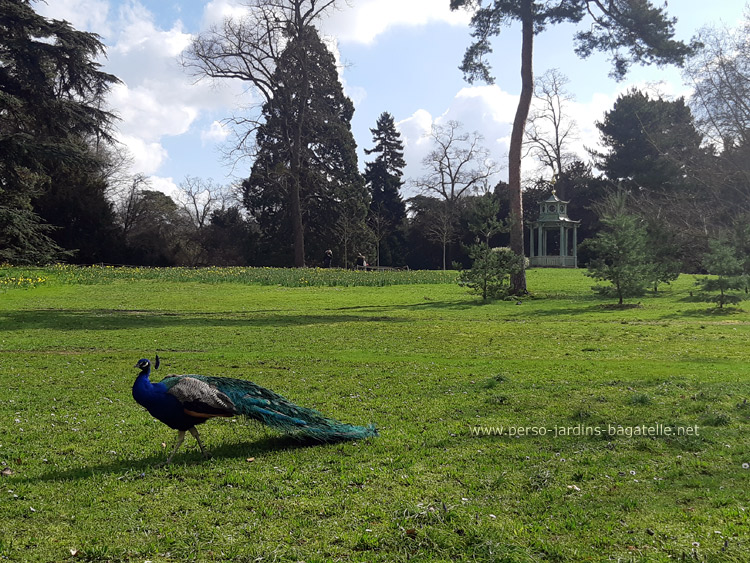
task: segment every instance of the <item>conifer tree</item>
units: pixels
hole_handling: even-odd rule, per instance
[[[46,19],[34,11],[29,0],[0,0],[0,261],[23,263],[46,262],[60,257],[61,247],[51,238],[52,228],[42,220],[34,201],[46,196],[52,186],[61,189],[97,169],[96,157],[90,146],[94,140],[111,141],[111,127],[115,116],[101,108],[104,97],[117,78],[101,71],[95,59],[104,53],[104,47],[97,35],[75,30],[68,22]],[[94,189],[95,195],[103,202],[103,190]],[[56,198],[62,190],[56,189]]]
[[[707,272],[716,276],[715,278],[704,278],[697,281],[703,293],[703,297],[706,301],[716,303],[719,308],[723,308],[727,304],[736,305],[742,300],[742,296],[730,291],[742,289],[743,283],[741,278],[743,267],[742,260],[737,256],[736,251],[726,237],[709,240],[709,250],[704,257],[703,264]]]
[[[396,128],[393,116],[387,111],[380,115],[372,132],[375,145],[372,149],[365,149],[365,154],[377,154],[374,161],[366,163],[364,178],[371,195],[370,212],[370,222],[378,240],[377,259],[378,265],[393,265],[399,260],[403,260],[403,252],[404,238],[402,229],[406,216],[406,208],[399,192],[402,185],[403,170],[406,165],[403,155],[404,148],[400,133]]]
[[[321,260],[326,249],[332,248],[338,256],[343,249],[337,248],[336,225],[344,212],[360,221],[364,220],[368,202],[363,180],[357,168],[356,147],[350,125],[354,110],[351,100],[345,96],[338,78],[334,57],[322,41],[314,27],[309,26],[291,41],[280,58],[273,79],[279,86],[274,97],[264,104],[262,111],[264,122],[257,130],[257,153],[250,177],[242,183],[244,204],[258,223],[261,233],[261,245],[273,264],[288,265],[296,254],[297,239],[294,235],[294,218],[298,204],[303,221],[306,259]],[[292,174],[293,147],[299,147],[299,172]],[[299,65],[302,49],[306,52],[304,72]],[[297,132],[297,124],[300,124],[299,139],[292,141]],[[299,194],[295,188],[299,176]]]
[[[599,207],[602,228],[595,237],[586,240],[584,244],[590,251],[594,257],[589,263],[586,275],[598,280],[610,282],[611,286],[595,286],[591,288],[604,295],[614,295],[618,297],[618,304],[623,306],[624,298],[643,294],[645,287],[653,278],[653,265],[649,260],[647,230],[641,218],[626,209],[626,194],[622,191],[607,197]]]

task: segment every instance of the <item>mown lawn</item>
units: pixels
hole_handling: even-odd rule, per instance
[[[744,310],[722,313],[690,297],[694,278],[686,275],[656,296],[641,297],[639,306],[619,310],[591,292],[592,281],[580,271],[532,270],[527,274],[534,298],[483,304],[456,285],[411,277],[410,285],[368,286],[296,284],[260,285],[242,276],[213,283],[210,275],[78,273],[61,270],[24,271],[0,269],[0,280],[30,280],[0,284],[0,548],[0,560],[21,561],[536,561],[748,561],[750,546],[750,315]],[[378,424],[380,438],[354,443],[310,447],[243,420],[212,420],[200,431],[214,458],[204,462],[192,437],[170,467],[159,467],[176,435],[131,400],[136,360],[156,353],[162,357],[161,373],[196,373],[246,378],[346,422]],[[685,435],[663,435],[666,428]]]

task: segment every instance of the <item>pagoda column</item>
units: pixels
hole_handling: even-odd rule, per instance
[[[565,256],[565,230],[564,225],[562,222],[560,225],[560,244],[559,253],[561,258],[560,262],[560,266],[564,266],[564,261],[563,257]]]
[[[544,244],[544,239],[542,234],[544,231],[544,226],[543,228],[540,222],[538,229],[539,229],[539,256],[547,256],[547,251],[546,244]]]

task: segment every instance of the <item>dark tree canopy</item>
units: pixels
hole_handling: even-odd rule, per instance
[[[701,150],[702,135],[696,130],[692,114],[682,97],[672,102],[661,98],[653,99],[639,90],[633,89],[618,98],[613,109],[605,113],[603,121],[597,123],[606,152],[597,154],[597,167],[613,181],[626,180],[636,187],[643,187],[655,191],[674,191],[686,187],[696,169],[700,164],[705,151]]]
[[[0,212],[5,220],[0,222],[0,246],[4,260],[15,262],[44,262],[59,257],[60,247],[49,238],[55,234],[41,219],[33,204],[34,199],[44,199],[51,190],[58,196],[69,187],[58,185],[63,182],[70,183],[99,168],[92,144],[109,141],[114,115],[102,109],[104,97],[117,78],[101,71],[95,59],[104,53],[104,47],[97,35],[75,30],[67,22],[47,19],[35,13],[29,0],[0,0]],[[98,205],[104,201],[102,190],[94,190]],[[76,192],[73,197],[86,200],[86,194]]]
[[[576,53],[584,59],[597,50],[609,54],[613,67],[611,74],[614,78],[623,79],[633,62],[644,64],[680,64],[695,50],[696,44],[689,45],[673,39],[676,20],[668,17],[664,9],[654,6],[650,0],[497,0],[486,2],[479,0],[451,0],[451,9],[463,8],[476,9],[472,19],[475,41],[467,50],[462,67],[469,81],[477,79],[487,82],[495,81],[487,58],[492,52],[491,37],[499,34],[504,26],[514,21],[531,23],[534,35],[543,32],[548,25],[587,22],[586,29],[575,33]]]
[[[318,259],[336,242],[335,227],[342,213],[353,213],[363,219],[366,209],[366,195],[363,180],[357,168],[356,148],[350,124],[354,109],[352,103],[343,93],[333,57],[312,26],[287,45],[274,74],[274,80],[281,85],[275,96],[264,105],[262,112],[265,122],[258,128],[256,159],[250,176],[242,185],[245,206],[258,223],[263,241],[276,264],[288,264],[293,250],[293,207],[292,144],[300,147],[299,194],[306,244],[307,258]],[[289,142],[295,132],[294,123],[301,123],[300,142]],[[305,50],[307,63],[303,72],[299,67],[299,50]],[[358,201],[358,207],[353,210],[343,202]]]

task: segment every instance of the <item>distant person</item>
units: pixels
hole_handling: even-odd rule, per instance
[[[332,250],[329,249],[325,251],[325,253],[323,263],[323,267],[325,268],[329,268],[331,267],[332,257]]]
[[[366,268],[367,266],[366,258],[363,254],[359,253],[356,259],[356,264],[357,268]]]

